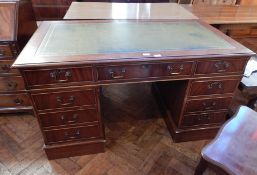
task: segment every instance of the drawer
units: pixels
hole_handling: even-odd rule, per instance
[[[24,82],[22,77],[20,76],[7,76],[5,77],[0,77],[0,92],[10,92],[14,91],[25,90]]]
[[[144,63],[146,64],[127,65],[109,66],[105,66],[97,67],[97,79],[101,81],[102,80],[110,80],[127,79],[148,78],[152,78],[164,76],[170,77],[175,76],[190,76],[192,72],[192,70],[193,62],[183,62],[181,63],[162,63],[150,64]]]
[[[54,130],[44,131],[46,139],[47,144],[51,143],[68,141],[84,139],[90,139],[99,138],[103,136],[102,130],[99,125],[90,125],[88,126],[78,127],[63,129],[58,129]]]
[[[28,94],[24,93],[19,93],[21,94],[1,94],[0,97],[1,101],[0,99],[0,106],[3,107],[8,107],[25,106],[31,106],[31,102],[29,97]]]
[[[13,59],[13,55],[11,49],[9,45],[0,45],[0,60],[2,58],[7,59],[8,58]]]
[[[201,99],[191,100],[187,101],[186,106],[185,112],[197,112],[201,111],[216,110],[226,110],[228,109],[232,99],[232,97],[225,97],[227,98],[223,98],[207,99]]]
[[[190,96],[207,95],[216,94],[220,94],[233,93],[236,88],[237,88],[239,81],[238,79],[225,79],[223,80],[217,80],[195,81],[191,83]]]
[[[0,76],[3,75],[1,76],[6,75],[19,75],[19,71],[16,69],[11,69],[11,64],[12,66],[13,62],[12,60],[8,61],[10,60],[3,60],[5,61],[0,61]]]
[[[200,125],[217,124],[223,124],[225,122],[226,118],[227,112],[218,112],[214,113],[205,113],[199,114],[185,115],[183,118],[182,122],[182,126],[187,127]]]
[[[197,63],[197,67],[195,73],[197,75],[206,74],[210,74],[223,73],[221,74],[228,73],[235,73],[242,74],[244,70],[246,63],[247,60],[244,58],[239,59],[225,60],[207,61],[198,61]]]
[[[58,84],[65,83],[78,82],[93,81],[93,78],[92,67],[72,67],[74,68],[57,69],[53,69],[33,70],[28,70],[24,71],[24,75],[27,83],[28,83],[28,86],[44,85],[51,84]]]
[[[95,90],[91,89],[86,89],[84,90],[71,90],[63,91],[48,93],[32,94],[32,97],[36,105],[36,108],[39,110],[52,109],[69,107],[82,106],[94,106],[96,103],[96,97]]]
[[[49,113],[43,114],[39,114],[39,117],[41,121],[42,127],[46,127],[63,126],[73,124],[77,124],[86,123],[95,122],[99,120],[98,116],[98,112],[97,109],[84,109],[82,110],[71,111],[59,112]]]

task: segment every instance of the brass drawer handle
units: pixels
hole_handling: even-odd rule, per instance
[[[75,97],[74,96],[70,96],[67,101],[66,103],[64,99],[62,98],[64,97],[59,97],[59,95],[56,99],[59,105],[64,106],[74,105],[73,104],[75,100]]]
[[[203,105],[205,110],[209,110],[214,108],[216,106],[216,102],[215,101],[210,104],[205,103],[207,102],[203,102],[202,105]]]
[[[5,50],[0,49],[0,56],[4,56],[5,54]]]
[[[12,66],[8,65],[3,65],[0,67],[3,71],[3,72],[7,73],[10,72],[11,68],[10,67]]]
[[[223,85],[221,82],[213,82],[209,84],[208,85],[208,89],[222,89]]]
[[[214,65],[218,73],[219,72],[223,72],[228,71],[226,70],[230,67],[230,63],[225,61],[219,61],[221,62],[216,62]]]
[[[75,133],[73,132],[69,133],[68,131],[65,131],[64,134],[65,139],[75,139],[80,137],[80,130],[78,129]]]
[[[15,100],[14,98],[14,102],[16,105],[20,105],[23,104],[24,101],[22,99],[16,98]]]
[[[117,74],[112,70],[109,71],[109,72],[111,76],[111,78],[116,79],[120,79],[125,77],[126,70],[127,69],[123,68],[120,73],[121,74]]]
[[[50,72],[50,77],[54,79],[54,81],[61,83],[66,82],[67,82],[70,80],[68,79],[72,77],[72,75],[71,71],[67,70],[55,70],[52,72]],[[61,79],[62,77],[63,74],[65,78],[66,79]]]
[[[78,114],[73,114],[72,119],[71,120],[67,120],[67,119],[68,118],[63,115],[61,116],[61,120],[65,123],[71,124],[72,123],[77,123],[78,121]]]
[[[184,69],[184,65],[182,63],[179,67],[179,72],[173,72],[174,68],[170,65],[167,66],[167,70],[168,70],[170,75],[178,75],[182,73]]]
[[[8,88],[12,90],[16,89],[18,84],[15,82],[10,81],[10,82],[7,83]]]

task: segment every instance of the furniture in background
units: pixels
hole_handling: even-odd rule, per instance
[[[213,141],[202,149],[201,154],[202,157],[195,171],[195,175],[202,175],[207,167],[212,167],[216,169],[220,173],[234,175],[257,175],[257,169],[256,165],[257,159],[257,154],[256,150],[257,144],[257,113],[251,109],[245,106],[241,106],[237,112],[232,119],[225,123]]]
[[[33,102],[33,106],[43,134],[45,143],[44,149],[49,159],[59,158],[84,154],[104,152],[105,134],[101,111],[101,87],[105,85],[133,83],[153,83],[155,88],[153,88],[165,117],[165,121],[174,141],[187,141],[213,137],[219,128],[225,121],[228,110],[233,94],[241,80],[244,68],[248,60],[254,53],[212,27],[196,19],[175,19],[171,20],[139,20],[119,21],[103,20],[43,22],[38,30],[13,65],[21,71],[26,83],[26,87]]]
[[[85,19],[97,19],[95,20],[102,19],[197,19],[199,18],[186,10],[181,6],[175,3],[147,3],[149,4],[143,3],[106,3],[100,2],[102,3],[92,2],[73,2],[69,8],[66,14],[65,13],[64,19],[68,20]]]
[[[257,5],[239,6],[216,5],[184,5],[182,6],[191,12],[202,20],[209,24],[216,26],[218,29],[225,33],[234,38],[237,37],[250,37],[257,36]]]
[[[33,8],[36,18],[37,21],[62,19],[70,5],[74,0],[31,0],[33,5]]]
[[[213,5],[234,5],[238,3],[238,0],[178,0],[178,3],[189,4],[198,4]]]
[[[24,81],[22,77],[17,69],[11,69],[11,66],[14,61],[22,48],[23,48],[33,33],[37,28],[35,19],[33,15],[33,11],[32,6],[30,1],[26,0],[19,0],[13,1],[5,0],[0,2],[0,61],[0,113],[19,112],[32,112],[32,108],[31,104],[30,99],[25,89]]]

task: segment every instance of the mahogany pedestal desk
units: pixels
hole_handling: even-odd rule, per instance
[[[105,141],[104,125],[101,114],[101,87],[107,85],[133,83],[150,83],[154,85],[154,90],[163,113],[168,128],[174,141],[184,141],[208,138],[213,136],[226,119],[226,115],[234,92],[238,86],[248,60],[254,53],[214,28],[198,20],[91,20],[85,21],[74,21],[43,22],[12,66],[20,70],[25,80],[26,87],[30,95],[36,115],[44,137],[45,144],[44,149],[49,159],[59,158],[85,154],[103,152]]]

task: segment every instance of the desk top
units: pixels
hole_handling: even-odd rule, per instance
[[[70,21],[48,22],[43,22],[25,48],[14,63],[14,67],[21,67],[30,65],[39,66],[42,64],[55,64],[76,63],[80,62],[87,63],[100,63],[98,62],[133,60],[139,61],[143,59],[148,60],[164,60],[168,57],[175,59],[190,57],[202,57],[207,55],[218,56],[249,54],[253,54],[253,52],[231,39],[212,27],[197,20],[176,20],[136,21],[111,21],[103,20],[91,21]]]
[[[182,6],[191,12],[202,20],[210,24],[234,24],[253,23],[257,23],[257,5],[249,6],[238,6],[218,5],[184,5]]]
[[[64,19],[197,19],[197,17],[192,14],[176,3],[106,3],[100,2],[102,3],[92,2],[72,2],[72,3],[67,12]]]

